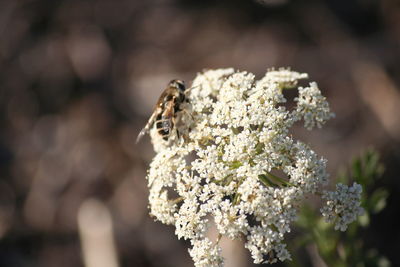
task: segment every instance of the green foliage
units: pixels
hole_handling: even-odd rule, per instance
[[[389,194],[387,189],[379,186],[379,179],[381,179],[384,168],[380,161],[379,154],[372,149],[369,149],[353,159],[349,170],[344,170],[338,173],[337,181],[346,184],[350,184],[354,182],[361,184],[363,188],[362,203],[365,213],[359,218],[357,222],[352,223],[345,232],[335,231],[332,225],[325,223],[318,210],[307,205],[301,210],[297,224],[300,229],[304,229],[303,234],[296,236],[294,242],[292,242],[293,250],[303,250],[307,247],[316,247],[319,254],[327,266],[338,267],[352,266],[361,267],[375,266],[382,267],[390,266],[390,262],[375,249],[366,248],[363,238],[362,233],[368,230],[371,214],[376,214],[380,212],[385,208],[387,199]],[[289,265],[294,267],[297,266],[310,266],[306,263],[302,252],[302,256],[294,255],[294,259]]]

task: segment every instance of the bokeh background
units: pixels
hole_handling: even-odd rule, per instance
[[[147,119],[160,92],[171,79],[180,78],[190,83],[196,73],[209,68],[231,67],[252,72],[261,77],[270,67],[287,67],[309,73],[311,80],[316,80],[337,116],[322,129],[309,132],[296,127],[293,134],[309,144],[321,155],[328,158],[331,177],[354,156],[371,145],[381,152],[386,169],[381,185],[387,186],[391,193],[386,210],[372,219],[372,227],[365,235],[366,243],[390,259],[394,266],[400,266],[398,254],[400,239],[396,218],[399,202],[400,128],[400,3],[396,0],[335,0],[313,1],[275,0],[202,0],[130,0],[110,1],[68,0],[12,1],[0,0],[0,266],[42,267],[84,266],[84,248],[89,249],[110,241],[108,247],[97,247],[98,259],[118,257],[118,263],[112,262],[107,266],[192,266],[187,243],[176,239],[173,227],[165,226],[149,217],[147,206],[146,168],[154,155],[148,136],[136,145],[135,138]],[[249,254],[238,246],[226,246],[234,258],[227,266],[253,266]],[[97,234],[104,237],[93,243],[90,239]]]

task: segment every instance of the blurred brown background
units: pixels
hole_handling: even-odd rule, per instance
[[[400,266],[400,261],[396,254],[399,248],[400,238],[396,220],[399,200],[400,124],[400,3],[396,0],[330,0],[322,1],[260,0],[179,1],[175,0],[67,1],[12,1],[0,0],[0,266],[44,266],[84,266],[77,221],[78,212],[93,231],[108,229],[108,223],[103,227],[101,218],[112,218],[116,251],[120,266],[191,266],[192,262],[187,252],[188,243],[176,239],[173,228],[154,221],[148,216],[147,204],[146,169],[154,153],[147,136],[136,146],[133,140],[146,121],[158,96],[168,81],[174,78],[184,79],[188,83],[204,68],[232,67],[253,72],[260,78],[269,67],[287,67],[310,74],[311,80],[317,81],[330,102],[336,118],[328,123],[324,129],[308,132],[297,127],[293,134],[309,143],[321,155],[327,158],[332,176],[354,156],[370,145],[382,153],[387,168],[383,182],[391,191],[388,208],[378,216],[372,218],[372,230],[365,234],[366,242],[388,257],[395,266]],[[240,251],[242,260],[234,266],[253,266],[248,254]],[[91,197],[99,201],[85,209],[79,207]]]

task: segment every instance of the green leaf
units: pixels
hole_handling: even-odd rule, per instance
[[[236,193],[234,196],[233,201],[232,200],[233,205],[236,205],[240,200],[241,194],[240,193]]]
[[[352,164],[352,172],[354,180],[361,184],[365,184],[363,183],[362,168],[361,159],[359,158],[354,158]]]
[[[370,204],[371,212],[376,213],[378,213],[383,210],[386,206],[386,201],[389,195],[388,191],[386,189],[382,188],[379,188],[373,192],[370,198]]]
[[[272,182],[267,176],[268,175],[260,174],[262,175],[258,175],[258,177],[263,184],[269,187],[278,187],[278,185]]]
[[[258,155],[262,153],[264,149],[265,145],[264,143],[258,143],[255,148],[256,151],[256,155]]]
[[[236,169],[242,166],[243,164],[242,162],[238,161],[231,161],[233,162],[229,162],[228,164],[231,170],[232,169]]]
[[[363,215],[358,218],[358,221],[362,227],[367,227],[370,223],[370,217],[368,212],[365,212]]]
[[[266,175],[272,182],[272,179],[275,183],[276,181],[279,185],[288,186],[295,186],[295,185],[284,179],[272,174],[273,173],[267,172],[266,171]]]

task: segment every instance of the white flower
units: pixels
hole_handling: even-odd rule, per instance
[[[196,239],[191,241],[193,248],[189,250],[190,255],[192,258],[196,267],[215,267],[222,266],[223,262],[223,258],[220,254],[221,250],[217,245],[212,243],[211,241],[206,238],[199,240]]]
[[[193,247],[190,252],[196,266],[222,266],[222,261],[218,240],[213,244],[206,236],[209,222],[214,222],[220,235],[232,239],[243,239],[246,247],[251,253],[255,263],[282,261],[291,258],[284,242],[285,234],[291,231],[291,223],[296,219],[298,208],[306,194],[318,192],[328,181],[326,170],[326,160],[320,157],[304,143],[294,140],[288,131],[297,120],[304,119],[306,128],[319,127],[333,116],[325,99],[314,82],[308,88],[298,88],[299,96],[296,100],[297,106],[292,110],[288,110],[282,104],[286,102],[284,94],[286,90],[295,90],[300,79],[305,79],[308,75],[284,69],[270,70],[258,82],[253,74],[246,72],[236,72],[232,69],[207,70],[197,75],[187,94],[188,102],[181,106],[188,112],[178,112],[179,119],[182,123],[176,126],[181,135],[172,137],[173,141],[166,142],[158,136],[156,129],[151,130],[152,141],[157,154],[150,165],[148,176],[150,209],[152,214],[163,223],[175,225],[178,238],[190,239]],[[354,217],[359,214],[358,210],[351,210],[346,206],[348,202],[344,202],[343,209],[339,209],[339,198],[328,197],[332,206],[324,212],[331,215],[333,207],[341,217],[340,221],[334,221],[341,226],[352,221],[351,212],[355,212]],[[350,199],[350,195],[344,195],[342,199]]]
[[[322,198],[326,200],[326,206],[320,209],[322,214],[325,218],[325,221],[331,223],[335,223],[335,230],[345,231],[350,223],[356,220],[358,216],[362,215],[364,211],[362,207],[360,207],[360,201],[362,190],[361,184],[354,183],[351,187],[341,184],[336,184],[336,191],[324,191]]]
[[[295,114],[299,116],[304,118],[304,127],[310,130],[316,126],[321,128],[324,123],[335,115],[329,111],[329,106],[324,96],[322,96],[321,92],[318,88],[317,83],[312,82],[309,87],[304,88],[300,87],[299,90],[299,96],[294,100],[297,101],[297,108]]]

